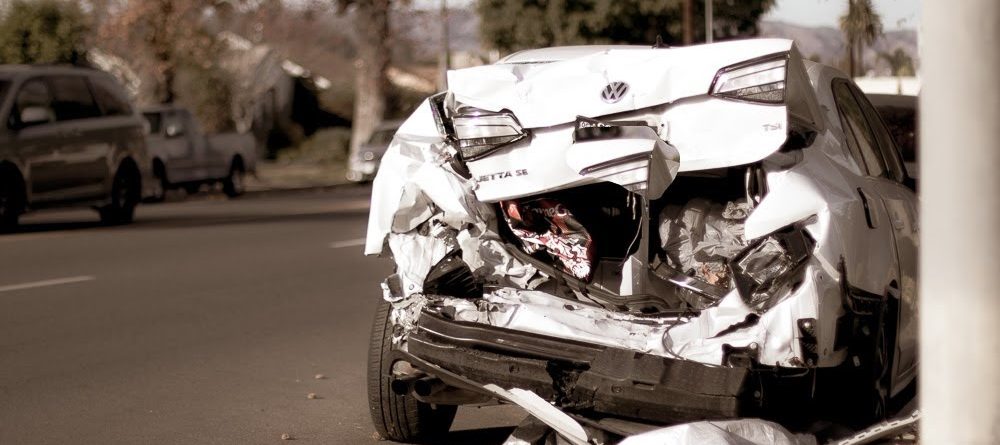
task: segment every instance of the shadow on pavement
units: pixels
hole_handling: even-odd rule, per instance
[[[484,445],[501,444],[510,436],[516,427],[510,427],[498,427],[469,430],[452,431],[434,443],[441,445],[456,445],[479,444]]]

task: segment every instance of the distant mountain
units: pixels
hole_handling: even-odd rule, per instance
[[[764,21],[760,23],[761,37],[785,38],[794,40],[803,56],[830,65],[840,67],[846,66],[846,45],[844,37],[840,30],[832,27],[807,27],[781,22]],[[872,75],[887,75],[891,74],[887,63],[878,57],[879,52],[891,52],[900,47],[913,58],[915,67],[919,67],[919,57],[917,47],[917,32],[913,30],[894,30],[885,32],[883,36],[871,47],[866,49],[863,57],[866,70]]]

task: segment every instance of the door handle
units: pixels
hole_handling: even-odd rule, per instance
[[[861,199],[865,213],[867,223],[869,227],[873,229],[878,227],[877,214],[872,207],[872,203],[866,194],[861,187],[858,187],[857,190]]]

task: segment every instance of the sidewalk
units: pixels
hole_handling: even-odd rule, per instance
[[[332,188],[352,183],[347,181],[345,176],[346,166],[342,164],[325,164],[293,163],[273,161],[258,161],[256,174],[246,176],[246,192],[251,194],[281,191],[319,189]]]

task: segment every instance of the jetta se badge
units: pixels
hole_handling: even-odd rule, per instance
[[[616,81],[610,83],[601,91],[601,99],[607,103],[617,103],[623,98],[629,87],[627,83]]]

